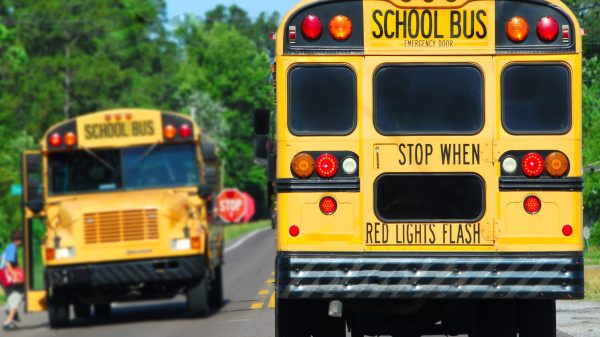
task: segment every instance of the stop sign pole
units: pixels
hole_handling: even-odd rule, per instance
[[[219,217],[225,222],[230,223],[237,223],[241,221],[246,213],[246,208],[245,197],[239,190],[235,189],[224,189],[218,196],[216,200],[216,212]]]

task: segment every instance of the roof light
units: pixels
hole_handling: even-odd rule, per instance
[[[54,134],[50,135],[49,140],[50,145],[54,147],[58,147],[62,145],[62,138],[60,134],[58,133],[52,133]]]
[[[351,37],[352,31],[352,23],[350,19],[346,16],[342,15],[338,15],[331,19],[329,26],[329,30],[331,35],[335,40],[342,41],[346,40]]]
[[[328,196],[322,198],[319,204],[320,209],[323,214],[327,215],[331,215],[336,212],[337,208],[337,204],[336,200],[332,197]]]
[[[536,196],[531,195],[531,196],[526,197],[525,201],[524,202],[524,208],[526,212],[533,215],[538,213],[541,209],[542,204],[540,199]]]
[[[516,158],[510,156],[505,158],[502,162],[502,168],[505,173],[510,174],[514,174],[518,168],[518,164]]]
[[[558,36],[559,32],[559,24],[553,17],[547,16],[540,19],[537,26],[537,34],[540,40],[547,42],[551,42],[555,41]]]
[[[311,14],[306,16],[302,22],[301,27],[302,33],[304,37],[308,40],[316,40],[321,36],[323,28],[322,22],[318,16]]]
[[[313,157],[307,153],[299,153],[293,158],[291,168],[292,166],[292,171],[297,177],[305,179],[311,177],[314,171],[315,167],[315,162]]]
[[[190,137],[192,132],[192,130],[189,124],[182,124],[179,129],[179,133],[181,137],[186,138]]]
[[[561,177],[565,175],[569,167],[569,161],[567,157],[563,153],[557,152],[552,152],[546,156],[545,165],[546,170],[549,175],[556,178]]]
[[[331,178],[335,176],[337,172],[338,168],[338,162],[336,158],[332,154],[326,153],[319,156],[316,161],[316,167],[317,173],[320,177],[325,178]]]
[[[77,137],[75,133],[73,132],[67,132],[64,138],[65,143],[68,147],[72,147],[76,145],[77,141]]]
[[[507,36],[510,40],[514,42],[519,43],[523,41],[527,38],[529,31],[529,27],[527,22],[524,18],[519,16],[515,16],[508,21],[506,25],[506,32]]]
[[[531,178],[535,178],[540,176],[544,170],[544,160],[540,154],[532,152],[525,155],[522,160],[522,169],[525,175]]]
[[[177,133],[177,132],[176,128],[172,125],[167,125],[164,129],[164,137],[169,140],[170,140],[174,139]]]

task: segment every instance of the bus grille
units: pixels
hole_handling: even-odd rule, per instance
[[[144,210],[135,210],[92,213],[88,213],[84,215],[85,229],[85,240],[86,244],[94,244],[124,242],[133,241],[154,240],[158,239],[158,213],[156,209],[146,209]]]

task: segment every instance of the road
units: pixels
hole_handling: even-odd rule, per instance
[[[224,270],[224,280],[226,304],[221,310],[204,319],[193,319],[188,317],[185,307],[185,299],[181,297],[168,301],[152,302],[142,302],[131,304],[117,304],[113,306],[113,314],[109,319],[101,320],[74,321],[69,328],[58,330],[49,330],[46,314],[32,314],[24,316],[19,330],[9,335],[17,337],[79,336],[94,337],[110,337],[114,336],[131,337],[189,337],[267,337],[274,336],[273,288],[274,240],[272,231],[264,230],[255,233],[230,247],[226,250],[226,264]],[[563,332],[559,333],[559,337],[600,337],[600,328],[597,323],[600,318],[600,304],[588,302],[559,303],[558,325]]]

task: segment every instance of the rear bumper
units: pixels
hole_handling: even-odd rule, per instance
[[[154,283],[186,282],[196,280],[203,276],[206,270],[203,256],[192,256],[188,257],[132,261],[82,265],[75,266],[47,268],[46,273],[46,282],[49,287],[82,286],[89,287],[121,286]]]
[[[500,254],[435,254],[431,253],[399,254],[367,254],[347,253],[333,254],[279,253],[276,260],[277,290],[278,297],[284,299],[405,299],[480,298],[491,299],[498,298],[581,299],[584,295],[583,275],[584,271],[582,252],[570,253]]]

